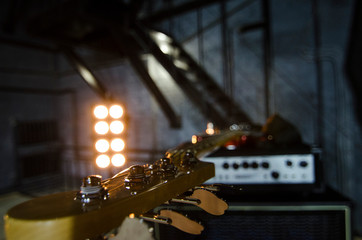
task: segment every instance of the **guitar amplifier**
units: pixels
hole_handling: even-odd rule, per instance
[[[219,184],[238,185],[247,192],[272,191],[310,191],[322,188],[322,175],[320,159],[318,151],[312,151],[308,148],[304,149],[263,151],[257,150],[240,151],[236,150],[230,150],[223,148],[210,155],[203,158],[203,161],[215,163],[215,177],[207,181],[206,184]]]
[[[306,199],[299,197],[292,199],[288,199],[284,197],[276,200],[266,196],[258,199],[244,198],[236,199],[229,201],[229,208],[223,216],[214,216],[209,214],[194,206],[173,206],[174,210],[180,212],[197,221],[200,221],[204,228],[203,232],[199,235],[194,235],[188,234],[170,226],[159,224],[155,224],[155,238],[159,240],[167,239],[182,240],[197,239],[220,240],[224,239],[257,240],[304,240],[308,239],[319,240],[351,240],[351,211],[349,202],[329,194],[327,195],[310,197]]]

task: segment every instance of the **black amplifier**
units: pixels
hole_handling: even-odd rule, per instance
[[[317,190],[322,188],[322,171],[319,152],[308,147],[307,148],[275,150],[255,149],[242,150],[238,149],[231,150],[223,148],[203,158],[202,161],[211,162],[215,164],[215,177],[207,181],[206,184],[224,184],[242,187],[246,191],[274,191],[278,190],[303,191]]]
[[[173,227],[161,224],[154,224],[155,238],[159,240],[167,239],[182,240],[200,239],[214,240],[230,239],[251,240],[304,240],[308,239],[323,240],[352,240],[351,219],[351,202],[339,194],[329,189],[322,193],[313,193],[308,195],[290,194],[285,193],[276,195],[270,194],[266,194],[262,196],[245,196],[241,197],[237,194],[225,195],[222,190],[218,195],[228,202],[230,208],[221,216],[216,216],[208,214],[196,206],[182,205],[175,205],[167,206],[167,208],[186,215],[190,218],[201,223],[205,227],[200,235],[192,235],[181,231]]]

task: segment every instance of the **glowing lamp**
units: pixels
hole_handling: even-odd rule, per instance
[[[123,108],[119,105],[114,105],[110,107],[109,112],[110,116],[115,119],[121,118],[123,114]]]
[[[112,165],[116,167],[120,167],[124,165],[125,163],[125,158],[123,154],[116,154],[114,155],[113,156],[111,160],[112,164]]]
[[[111,164],[116,167],[120,167],[124,165],[126,160],[124,154],[119,153],[124,150],[125,146],[125,142],[121,139],[121,135],[125,129],[125,125],[123,119],[124,111],[121,105],[117,104],[110,104],[109,103],[105,104],[96,106],[93,110],[93,118],[94,138],[95,142],[94,146],[97,153],[95,157],[96,163],[98,167],[103,168],[107,168]]]
[[[110,125],[110,131],[114,134],[119,134],[123,132],[124,128],[124,124],[120,121],[116,120],[117,121],[113,121]]]
[[[100,121],[96,123],[94,129],[95,130],[97,134],[103,135],[107,133],[108,133],[109,129],[109,126],[107,122],[103,121]]]
[[[98,140],[95,144],[95,147],[98,152],[104,153],[108,151],[110,146],[109,147],[109,143],[108,141],[104,139],[102,139]]]
[[[101,155],[100,155],[96,158],[96,162],[97,166],[101,168],[105,168],[109,166],[110,164],[110,159],[107,155],[103,154]]]
[[[125,144],[123,140],[119,138],[115,138],[117,139],[112,140],[111,145],[111,149],[116,152],[119,152],[123,150],[125,146]]]
[[[99,105],[95,107],[93,112],[95,117],[98,119],[105,119],[108,115],[108,108],[106,106],[102,105]]]

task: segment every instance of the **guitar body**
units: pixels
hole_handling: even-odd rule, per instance
[[[130,175],[131,167],[109,179],[102,181],[102,187],[107,190],[107,198],[95,201],[94,205],[77,199],[79,192],[73,191],[53,194],[31,200],[16,206],[10,210],[5,217],[5,232],[8,240],[37,239],[91,239],[106,233],[121,225],[123,219],[133,213],[137,216],[150,210],[202,183],[214,176],[215,169],[212,163],[198,161],[185,164],[185,158],[191,151],[197,157],[201,154],[214,149],[239,134],[230,133],[225,136],[212,137],[208,140],[195,144],[188,144],[170,151],[166,154],[176,170],[172,176],[149,172],[144,183],[128,187],[127,182]],[[150,166],[141,166],[146,170]]]

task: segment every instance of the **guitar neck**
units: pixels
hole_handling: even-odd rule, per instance
[[[171,149],[166,152],[166,157],[171,158],[175,165],[180,165],[186,154],[190,153],[196,157],[196,158],[200,158],[205,155],[213,151],[222,146],[226,143],[235,139],[236,139],[245,133],[241,131],[234,130],[230,131],[225,131],[218,134],[205,137],[200,141],[195,143],[188,142],[178,146],[175,148]]]
[[[196,186],[201,184],[210,178],[214,176],[214,164],[203,162],[197,160],[201,155],[211,151],[242,133],[236,131],[232,131],[206,138],[196,144],[188,143],[167,151],[166,157],[150,165],[131,167],[109,179],[102,181],[102,190],[107,193],[104,197],[88,202],[77,199],[81,192],[74,191],[54,194],[30,200],[9,210],[5,218],[5,232],[8,240],[37,239],[91,239],[108,232],[120,225],[125,217],[132,213],[139,215],[152,209]]]

